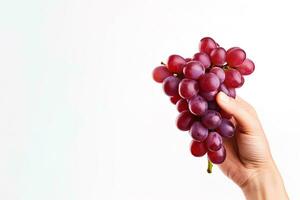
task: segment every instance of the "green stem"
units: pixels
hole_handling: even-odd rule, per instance
[[[207,171],[208,173],[212,173],[212,169],[213,165],[211,161],[208,159],[208,166]]]

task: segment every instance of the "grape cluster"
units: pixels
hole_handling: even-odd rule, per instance
[[[221,47],[210,36],[200,39],[199,50],[192,58],[184,58],[179,55],[170,55],[166,64],[163,63],[153,70],[153,78],[157,83],[162,83],[165,94],[170,96],[170,101],[175,104],[179,113],[176,122],[178,129],[189,132],[192,138],[190,149],[192,154],[197,157],[203,156],[207,153],[209,165],[216,164],[221,164],[226,159],[226,150],[223,145],[223,141],[222,137],[227,138],[233,137],[235,132],[235,126],[230,119],[232,116],[220,109],[215,100],[217,93],[221,91],[234,99],[236,96],[236,88],[241,87],[244,83],[244,76],[252,73],[255,69],[255,65],[250,59],[246,58],[246,54],[244,50],[238,47],[234,47],[227,50]]]

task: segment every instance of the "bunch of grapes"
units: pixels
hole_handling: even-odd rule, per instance
[[[244,83],[244,76],[252,73],[255,69],[255,65],[250,59],[246,58],[246,54],[244,50],[238,47],[233,47],[227,50],[217,44],[210,36],[200,39],[199,50],[192,58],[185,58],[179,55],[170,55],[166,64],[162,63],[153,70],[153,78],[157,83],[162,83],[165,94],[169,96],[172,103],[176,105],[179,114],[176,120],[177,128],[183,131],[189,131],[192,138],[190,149],[193,156],[199,157],[204,156],[207,152],[208,160],[208,172],[211,173],[212,163],[217,164],[221,164],[226,159],[226,150],[223,145],[223,141],[222,137],[227,138],[233,137],[236,129],[231,120],[232,116],[221,109],[216,102],[216,95],[221,91],[232,98],[236,98],[236,88],[241,87]]]

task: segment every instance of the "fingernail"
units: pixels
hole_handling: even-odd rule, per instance
[[[222,101],[226,103],[230,101],[230,97],[228,97],[225,93],[221,92],[220,92],[219,96],[221,100]]]

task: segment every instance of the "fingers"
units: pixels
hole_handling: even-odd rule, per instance
[[[259,125],[255,112],[255,111],[250,104],[249,104],[240,98],[234,99],[228,96],[222,92],[220,92],[217,96],[216,100],[221,109],[230,114],[234,117],[239,127],[239,128],[243,130],[243,132],[251,134],[251,133],[255,132],[256,128],[260,126]]]
[[[234,140],[234,138],[228,139],[229,138],[225,138],[223,142],[225,148],[227,153],[225,154],[227,155],[225,160],[226,161],[219,165],[219,166],[221,169],[225,174],[227,176],[231,179],[235,180],[236,179],[235,174],[237,174],[236,172],[240,170],[242,168],[240,160],[237,154],[237,149],[236,144]]]
[[[237,96],[236,99],[241,106],[247,110],[245,111],[248,111],[251,115],[256,116],[256,112],[252,106],[247,102],[241,98]]]

